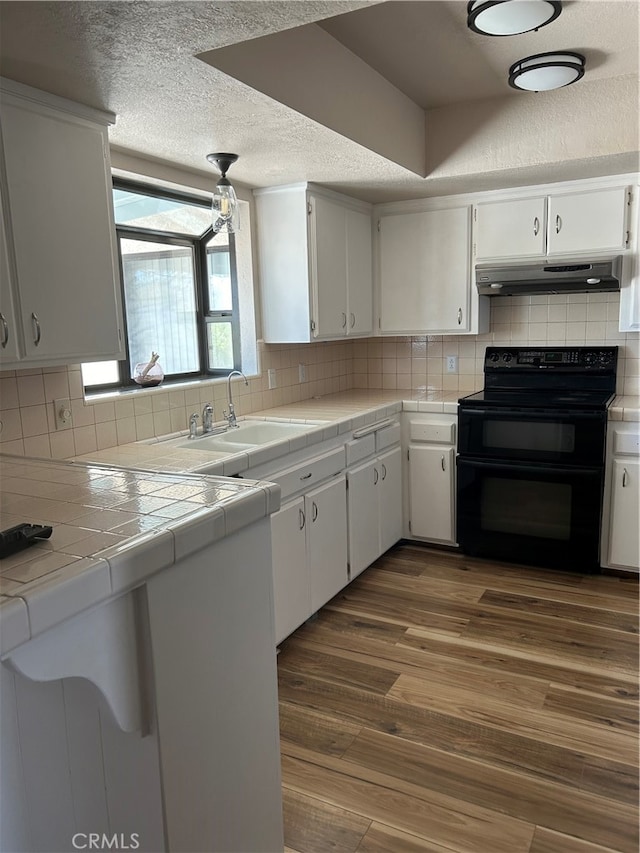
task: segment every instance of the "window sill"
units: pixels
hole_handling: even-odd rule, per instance
[[[228,382],[226,376],[212,378],[200,377],[196,379],[163,382],[160,386],[147,387],[139,386],[101,392],[93,391],[84,395],[84,401],[88,403],[98,403],[121,400],[142,395],[146,397],[176,391],[198,388],[204,385],[214,385]],[[261,374],[247,374],[247,380],[259,378]]]

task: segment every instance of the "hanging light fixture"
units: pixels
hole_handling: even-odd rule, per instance
[[[564,87],[578,81],[585,73],[585,57],[577,53],[565,51],[544,53],[530,56],[520,60],[512,65],[509,72],[509,85],[514,88],[527,91],[547,91]]]
[[[487,35],[498,36],[516,35],[538,29],[556,19],[561,13],[562,3],[557,0],[471,0],[467,6],[467,23],[469,28],[475,32]]]
[[[239,230],[239,213],[236,193],[226,176],[227,172],[231,165],[237,161],[239,155],[228,153],[215,153],[207,155],[207,160],[219,169],[221,176],[214,190],[212,203],[213,227],[215,232],[226,231],[231,234]]]

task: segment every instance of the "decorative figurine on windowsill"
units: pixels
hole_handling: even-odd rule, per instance
[[[164,378],[164,373],[158,361],[159,353],[152,352],[151,357],[148,363],[139,363],[135,365],[133,379],[139,385],[143,387],[152,387],[160,385]]]

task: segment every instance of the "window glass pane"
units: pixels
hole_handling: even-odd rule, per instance
[[[114,189],[113,193],[115,220],[116,224],[126,225],[160,231],[201,237],[212,225],[212,215],[210,207],[203,207],[184,201],[178,201],[150,196],[123,189]]]
[[[233,349],[233,339],[232,326],[230,322],[223,321],[219,322],[211,322],[207,324],[208,351],[209,361],[209,365],[211,369],[226,369],[230,370],[234,368]]]
[[[232,300],[232,289],[228,237],[227,233],[219,233],[214,235],[207,244],[207,264],[209,307],[211,311],[231,311],[233,307]]]
[[[119,383],[118,361],[110,361],[89,363],[85,363],[81,365],[82,378],[84,386],[115,384]]]
[[[121,248],[130,359],[131,376],[137,363],[148,362],[153,351],[159,353],[159,361],[165,374],[199,372],[200,368],[198,351],[193,248],[135,239],[121,239]]]

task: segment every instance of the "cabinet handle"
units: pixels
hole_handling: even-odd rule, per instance
[[[346,328],[347,322],[347,316],[345,312],[342,312],[342,328]]]
[[[314,500],[314,502],[312,502],[312,522],[316,521],[318,517],[318,509],[317,505]]]
[[[9,328],[6,319],[3,314],[0,313],[0,322],[2,326],[2,336],[1,345],[3,349],[7,346],[9,339]]]
[[[31,316],[34,333],[34,345],[38,346],[41,340],[41,329],[39,320],[36,314],[32,312]]]
[[[350,313],[350,328],[353,329],[355,325],[355,319],[356,321],[355,315],[354,313]]]
[[[626,487],[627,486],[628,476],[628,472],[626,468],[624,468],[623,471],[622,483],[622,487]]]
[[[534,219],[534,226],[533,230],[534,236],[537,236],[539,232],[539,225],[540,225],[538,216],[537,218],[536,216]]]
[[[443,473],[446,469],[445,468],[445,457],[443,454],[441,457],[441,466]]]
[[[374,467],[374,485],[378,485],[377,484],[379,480],[379,474],[378,469]]]
[[[382,463],[382,479],[383,481],[386,479],[387,471],[386,467],[384,463]]]
[[[303,530],[304,529],[306,520],[304,512],[302,509],[299,509],[299,530]]]
[[[301,476],[300,479],[301,481],[306,480],[312,477],[312,473],[314,472],[310,472],[306,474]]]
[[[458,325],[461,325],[462,323],[462,318],[463,314],[462,312],[462,308],[459,308],[458,310],[457,319]]]
[[[555,230],[557,235],[560,231],[562,226],[562,221],[559,215],[556,215],[556,223]]]

